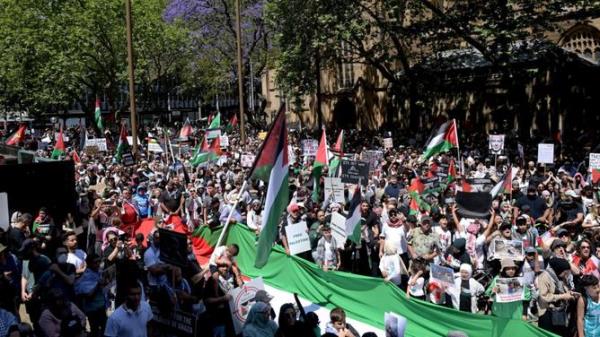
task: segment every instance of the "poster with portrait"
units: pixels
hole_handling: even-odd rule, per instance
[[[522,278],[498,278],[496,282],[496,286],[498,291],[496,294],[496,302],[500,303],[504,303],[518,301],[522,300],[523,298],[524,287]]]
[[[452,268],[446,267],[431,263],[430,266],[431,279],[436,280],[443,284],[450,285],[454,284],[454,272]]]
[[[390,312],[384,312],[385,333],[385,337],[404,337],[407,323],[407,319],[404,317],[394,313]]]
[[[231,295],[231,299],[229,303],[230,310],[236,335],[241,333],[242,329],[252,305],[255,303],[254,298],[256,294],[259,290],[264,290],[264,283],[262,277],[260,277],[243,284],[241,287],[235,288],[229,291],[229,295]]]

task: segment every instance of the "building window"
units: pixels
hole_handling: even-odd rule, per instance
[[[354,79],[353,64],[351,63],[341,61],[338,65],[337,70],[337,77],[338,89],[344,89],[353,87],[354,83]],[[351,54],[346,48],[345,44],[342,41],[341,48],[341,52],[345,57]],[[343,61],[344,57],[341,58]]]
[[[589,60],[596,63],[600,62],[600,32],[595,28],[585,25],[573,29],[564,36],[562,40],[561,46],[565,49]]]

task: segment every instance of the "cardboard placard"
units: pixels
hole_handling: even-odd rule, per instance
[[[354,184],[358,184],[360,180],[360,182],[363,186],[367,186],[368,182],[369,172],[369,163],[365,162],[341,159],[341,171],[340,178],[343,183]]]
[[[383,141],[383,145],[385,149],[393,148],[393,139],[391,138],[384,138]]]
[[[149,152],[158,153],[162,153],[164,152],[162,148],[156,139],[150,139],[148,143],[148,150]]]
[[[242,154],[240,160],[242,168],[243,167],[252,167],[256,157],[255,155],[246,154]]]
[[[522,278],[497,278],[496,285],[500,291],[496,295],[496,302],[501,303],[520,301],[523,299],[524,287]]]
[[[187,236],[184,234],[172,231],[167,229],[159,228],[160,238],[160,258],[163,262],[177,266],[183,267],[187,266],[187,257],[188,253],[187,246]]]
[[[523,242],[520,240],[512,240],[494,239],[490,248],[492,255],[494,259],[502,259],[507,258],[516,261],[521,261],[524,259],[523,246]]]
[[[540,163],[549,164],[553,164],[554,162],[554,144],[547,144],[542,143],[538,144],[538,158],[537,162]]]
[[[337,212],[333,212],[331,215],[331,219],[330,224],[332,235],[336,241],[339,248],[346,242],[347,235],[346,237],[346,226],[345,228],[346,217],[341,214]]]
[[[492,154],[500,154],[504,149],[505,135],[489,135],[489,149]]]
[[[310,240],[307,231],[307,226],[305,221],[285,226],[285,228],[288,244],[289,250],[291,255],[296,255],[311,250]]]
[[[589,165],[590,169],[600,170],[600,153],[590,153],[589,158]]]
[[[452,268],[442,266],[431,263],[430,265],[431,279],[437,280],[441,283],[446,285],[450,285],[454,284],[454,272]]]
[[[9,228],[10,224],[10,217],[8,205],[8,194],[3,192],[1,193],[0,194],[0,228],[6,232]]]
[[[332,177],[324,177],[324,194],[325,200],[330,200],[330,197],[333,202],[340,203],[345,203],[344,192],[344,186],[340,178]]]
[[[264,290],[264,283],[261,277],[257,278],[250,281],[251,282],[244,283],[241,287],[235,288],[229,291],[229,295],[231,295],[231,299],[229,305],[236,335],[240,334],[249,312],[253,304],[255,303],[254,298],[256,294],[259,290]]]
[[[89,147],[96,147],[98,152],[99,151],[107,151],[107,143],[105,138],[88,138],[87,140],[86,138],[84,145],[84,149],[86,149]]]
[[[130,145],[134,144],[133,143],[133,137],[131,136],[127,136],[127,140]],[[136,137],[137,143],[137,144],[141,144],[139,137]]]
[[[318,148],[318,141],[314,139],[303,139],[301,141],[302,155],[305,156],[315,156],[317,152]]]
[[[132,154],[130,153],[124,153],[122,156],[122,161],[123,165],[127,167],[135,165],[135,160]]]

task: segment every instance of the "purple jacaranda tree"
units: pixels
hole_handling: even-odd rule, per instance
[[[235,0],[171,0],[166,9],[163,16],[167,22],[182,21],[190,31],[193,43],[194,58],[190,63],[190,70],[188,74],[196,85],[201,84],[206,90],[205,95],[210,96],[219,93],[223,93],[224,90],[233,91],[237,77]],[[241,4],[242,10],[241,15],[243,60],[244,66],[245,87],[248,91],[250,62],[252,63],[253,75],[252,84],[257,85],[260,72],[265,68],[267,52],[269,47],[268,34],[263,16],[263,10],[264,0],[243,0]]]

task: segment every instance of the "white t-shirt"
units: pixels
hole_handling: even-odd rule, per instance
[[[216,248],[211,256],[209,263],[209,265],[217,266],[217,260],[222,257],[224,257],[226,253],[227,248],[228,247],[223,245]],[[231,261],[232,263],[236,261],[235,257],[231,257]]]
[[[394,227],[390,227],[387,223],[383,225],[382,230],[380,236],[386,240],[391,242],[396,246],[398,250],[398,254],[402,254],[407,252],[407,240],[406,236],[407,236],[405,231],[404,226]]]
[[[423,287],[424,289],[424,278],[422,277],[418,277],[420,278],[417,278],[414,285],[408,289],[408,290],[412,296],[424,296],[425,294]]]
[[[84,251],[80,249],[76,249],[73,253],[69,252],[67,256],[67,263],[69,263],[75,266],[76,270],[78,270],[82,268],[85,264],[85,262],[87,255]]]
[[[335,259],[334,258],[331,249],[331,242],[326,240],[324,240],[325,253],[325,257],[324,261],[331,262]]]
[[[398,285],[401,283],[401,274],[400,259],[399,255],[385,255],[380,259],[379,267],[380,271],[388,273],[387,279],[388,279],[395,284]]]

